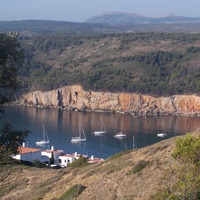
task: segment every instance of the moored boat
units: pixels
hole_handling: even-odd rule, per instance
[[[102,119],[101,117],[101,129],[98,131],[94,131],[94,135],[97,136],[102,136],[106,134],[106,129]]]
[[[122,131],[113,136],[116,138],[125,138],[126,137],[126,133],[123,123],[122,124]]]
[[[44,125],[43,126],[43,139],[39,141],[36,142],[37,147],[38,146],[47,145],[49,144],[49,139],[46,131]]]
[[[75,137],[72,137],[71,142],[73,143],[82,142],[86,141],[86,137],[81,123],[79,121],[79,136]]]
[[[164,132],[162,133],[157,134],[158,137],[164,137],[168,135]]]

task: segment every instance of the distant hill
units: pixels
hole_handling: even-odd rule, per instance
[[[21,20],[19,21],[0,21],[0,32],[21,32],[19,33],[25,35],[42,34],[46,34],[65,33],[70,33],[74,34],[75,33],[79,34],[79,33],[83,34],[92,33],[98,31],[98,29],[102,29],[103,25],[99,24],[95,25],[95,24],[84,23],[70,22],[63,21],[43,20]]]
[[[153,18],[140,15],[131,13],[115,12],[109,12],[101,15],[95,16],[88,19],[84,22],[90,23],[94,23],[113,24],[129,24],[148,23],[200,23],[200,17],[198,18],[187,17],[181,16],[172,15],[170,14],[169,16],[157,18]]]
[[[66,33],[64,34],[88,34],[105,33],[137,32],[186,32],[200,32],[200,18],[194,18],[175,16],[171,15],[166,17],[160,18],[151,18],[140,15],[135,14],[123,13],[107,13],[102,15],[93,17],[89,19],[82,23],[74,22],[61,21],[45,20],[31,20],[9,21],[0,21],[0,32],[18,32],[24,36],[29,36],[45,34],[45,35]]]
[[[108,13],[104,13],[104,14],[92,17],[85,21],[85,22],[90,23],[96,23],[113,24],[123,24],[140,23],[149,23],[153,21],[155,19],[147,17],[141,15],[128,13],[116,12],[110,12]]]

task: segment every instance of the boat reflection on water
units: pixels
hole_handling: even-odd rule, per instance
[[[124,151],[128,150],[127,143],[126,142],[126,138],[118,138],[121,142],[121,150]]]
[[[135,136],[133,136],[133,149],[137,149],[137,144],[136,143]]]
[[[86,152],[86,142],[85,141],[83,142],[79,142],[71,143],[71,144],[75,149],[76,152],[78,152],[83,155],[88,155],[88,152]]]
[[[118,142],[119,140],[121,144],[121,151],[127,150],[130,149],[137,149],[137,146],[136,141],[134,135],[132,139],[133,140],[132,143],[132,147],[128,148],[127,145],[126,139],[127,141],[126,137],[121,137],[117,138]]]

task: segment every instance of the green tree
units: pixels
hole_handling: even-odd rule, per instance
[[[176,140],[176,146],[172,154],[173,158],[175,158],[177,162],[166,171],[166,174],[163,180],[165,185],[165,187],[153,197],[157,200],[171,199],[176,200],[176,199],[185,200],[195,200],[200,199],[200,136],[194,136],[190,134],[187,134],[186,137],[181,137]]]
[[[10,156],[14,154],[15,156],[18,152],[18,147],[22,145],[22,144],[25,140],[25,139],[28,135],[31,132],[27,130],[23,131],[14,130],[10,124],[5,124],[1,130],[0,131],[0,163],[6,163],[10,161],[11,159],[11,157]]]
[[[52,151],[50,161],[50,165],[55,163],[54,153]]]
[[[5,103],[9,102],[12,96],[19,85],[19,82],[17,78],[18,69],[17,66],[18,63],[22,63],[24,56],[23,50],[20,45],[17,39],[18,38],[18,34],[7,33],[0,33],[0,107],[3,108],[2,107]],[[6,162],[7,163],[10,159],[10,155],[15,154],[17,154],[18,148],[24,141],[30,132],[30,131],[27,130],[23,131],[14,130],[11,125],[7,124],[6,123],[0,131],[0,162],[2,163]],[[0,110],[3,113],[2,109],[1,109]]]
[[[18,68],[16,66],[17,63],[22,63],[24,56],[23,50],[20,45],[17,39],[18,38],[18,34],[14,34],[10,33],[8,34],[4,33],[0,33],[0,106],[1,106],[8,102],[11,98],[13,93],[19,85],[19,81],[17,79]]]

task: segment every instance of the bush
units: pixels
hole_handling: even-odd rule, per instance
[[[42,167],[46,166],[37,159],[35,159],[32,164],[34,165],[32,166],[39,168],[44,168]]]
[[[191,134],[187,134],[186,137],[181,137],[176,140],[176,145],[174,150],[172,154],[173,158],[175,158],[177,162],[173,167],[171,166],[166,172],[166,174],[163,180],[165,182],[165,186],[152,196],[153,199],[160,199],[158,200],[165,199],[196,199],[194,200],[200,199],[200,136],[192,136]]]
[[[144,169],[144,168],[150,164],[150,162],[148,161],[142,160],[140,161],[136,164],[135,165],[132,170],[133,175],[134,174],[139,172]]]
[[[67,200],[76,199],[83,191],[84,189],[85,191],[86,187],[80,184],[76,184],[78,185],[75,185],[68,190],[59,198],[57,199],[60,200]]]
[[[87,158],[86,158],[81,155],[80,158],[73,162],[74,163],[68,164],[70,167],[75,167],[73,168],[81,166],[87,163]]]

